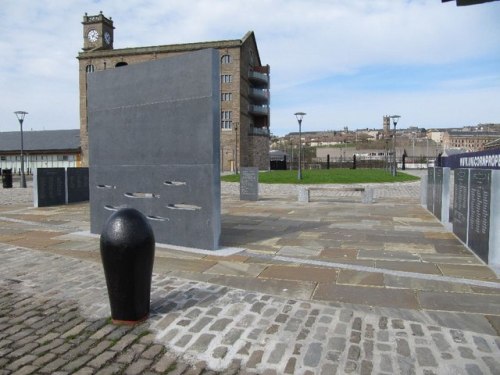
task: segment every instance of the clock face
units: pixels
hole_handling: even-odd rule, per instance
[[[89,31],[87,35],[89,41],[91,42],[95,42],[97,41],[99,37],[99,33],[94,29],[93,29]]]
[[[109,32],[105,32],[104,35],[104,37],[105,43],[109,45],[111,42],[111,36]]]

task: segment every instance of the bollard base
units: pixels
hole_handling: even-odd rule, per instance
[[[149,316],[149,314],[147,314],[147,315],[140,319],[136,320],[127,320],[111,319],[112,323],[116,325],[121,325],[132,326],[140,324],[147,320]]]

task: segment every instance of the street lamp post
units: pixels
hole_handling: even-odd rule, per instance
[[[388,144],[389,140],[387,139],[385,139],[385,171],[388,172],[389,172],[389,146]]]
[[[24,171],[24,156],[23,135],[23,122],[25,117],[28,113],[24,111],[17,111],[15,112],[14,112],[18,120],[20,125],[21,141],[21,180],[20,187],[22,188],[26,188],[26,181]]]
[[[234,123],[235,137],[235,173],[238,174],[238,129],[239,123],[237,122]]]
[[[299,124],[299,151],[298,170],[298,180],[301,180],[302,178],[301,163],[301,153],[302,155],[301,148],[301,126],[302,120],[305,114],[307,113],[302,112],[298,112],[294,114],[296,117]]]
[[[401,116],[397,115],[390,116],[390,117],[393,121],[394,130],[393,135],[393,159],[392,172],[392,176],[396,176],[397,174],[397,169],[396,150],[396,126]]]

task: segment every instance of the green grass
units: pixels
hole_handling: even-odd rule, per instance
[[[327,170],[302,170],[302,181],[297,180],[297,170],[259,172],[259,183],[281,184],[337,184],[371,183],[394,182],[418,181],[420,178],[398,171],[397,176],[393,177],[390,173],[382,169],[331,169]],[[228,175],[220,177],[223,182],[239,182],[239,175]]]

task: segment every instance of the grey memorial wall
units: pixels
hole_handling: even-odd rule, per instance
[[[429,212],[434,212],[434,207],[433,209],[434,203],[434,168],[428,168],[427,173],[427,181],[426,204],[427,210],[431,211]]]
[[[490,265],[500,265],[500,170],[474,169],[456,169],[454,173],[454,179],[452,229],[456,236],[473,251],[477,256]],[[428,182],[427,201],[427,207],[437,218],[440,211],[442,221],[450,201],[450,194],[445,193],[449,188],[447,175],[449,168],[432,168],[428,174],[428,181],[433,180],[433,186]],[[441,206],[440,210],[435,207]],[[440,170],[443,170],[442,176]]]
[[[258,201],[258,168],[254,167],[242,167],[240,171],[240,200]]]
[[[35,168],[33,176],[33,198],[35,207],[43,207],[88,201],[89,199],[89,168]]]
[[[168,58],[91,73],[88,77],[88,107],[91,233],[100,234],[107,219],[113,212],[123,207],[136,208],[148,218],[153,228],[157,242],[212,250],[218,248],[220,235],[220,169],[219,165],[220,133],[220,92],[219,53],[212,48]]]
[[[427,209],[435,215],[443,224],[447,225],[449,221],[450,199],[450,168],[428,168],[427,180],[426,201]]]
[[[442,198],[443,190],[443,168],[433,168],[434,172],[434,191],[433,195],[434,199],[433,206],[433,213],[441,222],[442,218],[442,210],[443,196]]]

